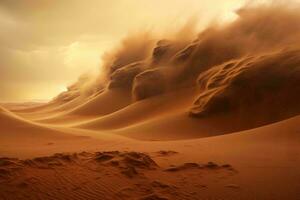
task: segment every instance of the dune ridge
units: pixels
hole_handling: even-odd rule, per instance
[[[55,130],[45,126],[39,125],[30,121],[21,118],[16,115],[5,109],[0,107],[0,122],[1,132],[0,136],[2,141],[8,141],[41,140],[56,139],[65,139],[69,138],[70,139],[74,137],[75,138],[74,136],[65,133],[61,131]]]
[[[297,13],[298,7],[292,7],[276,4],[247,5],[236,11],[237,19],[227,24],[212,24],[196,35],[194,29],[194,23],[190,22],[168,38],[158,38],[149,32],[130,35],[122,41],[120,45],[105,55],[101,73],[97,78],[85,74],[81,77],[64,92],[60,94],[48,104],[15,112],[20,116],[43,124],[73,127],[82,129],[105,130],[117,130],[129,136],[126,131],[140,131],[144,129],[153,132],[173,132],[174,136],[169,138],[202,137],[250,129],[282,120],[298,115],[300,111],[299,104],[299,53],[300,17]],[[173,95],[178,91],[188,91],[197,88],[197,95],[190,93],[180,93]],[[170,127],[170,130],[162,129],[163,126]],[[159,106],[161,111],[155,111]],[[234,123],[234,126],[227,125]]]

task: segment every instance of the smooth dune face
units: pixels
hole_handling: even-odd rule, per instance
[[[41,141],[58,140],[71,139],[75,139],[76,137],[66,133],[44,126],[25,120],[10,112],[0,107],[0,121],[1,133],[0,135],[1,141],[15,144],[20,145],[27,143],[31,141],[36,141],[40,140]]]
[[[76,125],[76,127],[85,129],[102,130],[111,130],[129,127],[146,121],[158,118],[164,117],[180,112],[184,112],[189,105],[193,102],[196,92],[194,88],[189,89],[185,89],[175,92],[170,93],[160,96],[153,97],[152,99],[147,99],[140,101],[135,102],[117,111],[111,113],[86,122],[82,122]]]
[[[17,199],[105,199],[175,200],[190,199],[299,199],[300,155],[300,126],[300,7],[278,4],[260,4],[245,6],[236,11],[236,19],[226,24],[213,23],[196,34],[193,20],[173,33],[168,34],[164,37],[152,34],[148,31],[130,35],[103,57],[101,74],[93,76],[82,75],[64,91],[47,103],[6,103],[0,106],[0,198],[12,200]]]

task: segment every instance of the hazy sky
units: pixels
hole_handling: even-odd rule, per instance
[[[81,74],[88,71],[96,71],[99,67],[101,62],[100,58],[104,51],[111,48],[123,37],[131,32],[147,29],[169,31],[184,23],[190,16],[197,16],[203,23],[218,17],[227,19],[235,15],[231,12],[241,6],[244,0],[0,0],[0,101],[17,101],[43,99],[48,99],[62,91]]]

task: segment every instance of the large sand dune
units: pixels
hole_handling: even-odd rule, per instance
[[[142,101],[135,102],[122,109],[119,110],[108,115],[103,116],[99,118],[76,125],[76,127],[84,129],[102,130],[109,129],[117,129],[129,126],[149,120],[163,117],[186,110],[190,106],[193,101],[196,94],[195,88],[190,88],[186,89],[182,89],[182,90],[159,96],[154,97],[150,99],[146,99]]]
[[[134,35],[123,41],[121,46],[108,54],[103,61],[102,72],[98,77],[83,76],[47,104],[4,104],[5,108],[0,107],[0,157],[0,195],[0,199],[10,200],[21,199],[131,199],[153,200],[180,199],[300,199],[299,187],[300,167],[300,49],[300,15],[289,7],[279,6],[262,6],[260,7],[246,7],[237,11],[237,19],[226,25],[212,25],[197,35],[183,32],[185,37],[153,38],[148,34]]]
[[[68,103],[68,109],[65,105],[63,110],[60,106],[59,108],[60,110],[55,109],[50,116],[45,117],[45,115],[39,115],[35,120],[39,122],[46,123],[53,123],[79,121],[78,118],[87,117],[87,118],[96,117],[109,114],[121,109],[131,103],[130,95],[127,90],[117,89],[113,90],[106,90],[99,94],[92,97],[85,98],[84,102],[76,100],[76,99]]]

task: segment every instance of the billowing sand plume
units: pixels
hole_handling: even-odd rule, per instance
[[[130,84],[133,78],[133,95],[136,100],[137,91],[141,91],[144,84],[146,93],[160,94],[164,90],[166,86],[170,89],[189,81],[193,84],[198,75],[215,65],[221,64],[232,59],[235,59],[249,55],[277,50],[299,43],[300,27],[299,21],[300,17],[293,9],[286,6],[270,5],[263,6],[246,7],[237,11],[238,19],[231,23],[226,25],[212,25],[200,33],[193,41],[188,43],[181,38],[177,38],[177,40],[158,40],[156,47],[153,48],[152,54],[144,58],[144,63],[139,65],[135,64],[128,65],[128,61],[123,65],[117,64],[108,65],[111,71],[115,71],[116,65],[119,71],[111,76],[112,81],[112,85],[116,84],[120,78],[120,86],[127,83],[122,84],[122,80]],[[121,58],[116,60],[124,60],[123,54],[118,54]],[[145,82],[152,82],[153,86],[150,86],[151,83],[143,83]],[[134,61],[142,61],[141,56],[140,59]],[[129,56],[132,57],[131,50]],[[148,45],[144,48],[148,49]]]
[[[270,5],[260,5],[246,6],[236,11],[238,18],[234,21],[228,24],[222,25],[215,23],[212,24],[195,36],[195,20],[191,20],[183,27],[172,35],[165,35],[166,38],[161,39],[155,34],[148,32],[137,33],[130,35],[122,41],[120,45],[104,55],[100,78],[96,79],[94,84],[87,84],[91,78],[84,76],[80,78],[78,82],[68,88],[69,93],[63,93],[60,98],[68,99],[78,97],[78,91],[81,88],[95,87],[89,91],[98,91],[102,84],[109,84],[110,88],[123,87],[132,87],[132,82],[137,75],[148,70],[153,71],[145,74],[154,74],[153,70],[160,71],[162,67],[168,67],[173,69],[167,72],[162,76],[173,76],[167,82],[172,86],[189,80],[190,79],[195,80],[200,73],[215,65],[221,64],[232,59],[236,59],[247,55],[271,51],[299,43],[300,28],[299,21],[298,8],[292,8],[286,5]],[[155,74],[160,74],[160,72],[155,72]]]
[[[201,130],[208,135],[215,130],[214,134],[235,131],[252,128],[284,119],[299,114],[299,68],[299,52],[297,46],[300,42],[300,22],[299,8],[276,4],[248,5],[236,11],[237,17],[232,23],[223,24],[213,23],[199,33],[195,35],[195,21],[191,20],[178,31],[161,38],[156,34],[148,32],[143,32],[130,35],[122,41],[118,47],[107,53],[103,57],[102,71],[98,77],[83,76],[65,92],[60,95],[42,109],[37,108],[37,114],[21,115],[43,123],[62,123],[67,121],[80,128],[101,130],[106,129],[123,128],[137,125],[142,122],[148,123],[155,131],[157,126],[161,127],[178,120],[183,119],[187,122],[185,128],[193,127],[193,137],[202,124],[194,120],[200,118],[207,124],[210,118],[218,118],[218,123],[212,123],[209,129]],[[230,115],[229,119],[234,119],[236,125],[235,129],[222,128],[218,124],[218,131],[214,128],[226,115]],[[164,125],[160,122],[150,123],[151,120],[168,113],[173,116],[164,119]],[[162,106],[161,112],[155,110],[158,105],[168,104],[171,106]],[[196,94],[193,88],[198,88]]]
[[[300,85],[300,49],[295,50],[285,50],[260,56],[254,56],[228,62],[218,66],[213,67],[200,75],[198,79],[199,89],[199,95],[191,111],[191,116],[203,117],[216,114],[225,113],[237,113],[237,117],[240,119],[248,120],[248,123],[269,123],[293,116],[300,113]]]
[[[112,89],[115,88],[131,88],[134,78],[139,74],[145,69],[146,64],[142,62],[136,62],[127,65],[121,68],[116,70],[111,74],[110,79],[111,79],[109,83],[108,88]]]
[[[132,88],[132,93],[134,100],[140,100],[154,96],[162,94],[169,90],[170,87],[171,89],[172,84],[175,74],[177,74],[176,69],[169,67],[161,67],[157,68],[146,70],[139,74],[134,78],[134,82]]]
[[[116,48],[111,51],[108,52],[103,55],[103,61],[104,63],[102,67],[105,73],[109,75],[111,74],[118,69],[119,69],[129,64],[147,59],[149,55],[150,55],[155,43],[155,40],[151,34],[151,33],[147,32],[144,32],[140,33],[136,33],[132,35],[127,36],[126,38],[122,40],[121,44]]]
[[[230,23],[224,24],[213,23],[199,33],[195,35],[195,19],[191,20],[176,32],[166,35],[162,38],[155,34],[148,31],[132,34],[123,40],[120,45],[104,55],[101,74],[97,77],[85,75],[79,78],[77,82],[70,86],[48,104],[19,111],[22,116],[42,122],[49,122],[62,121],[67,118],[71,121],[75,118],[82,116],[102,117],[101,121],[110,115],[118,115],[119,111],[135,104],[136,102],[165,94],[196,87],[198,88],[198,97],[191,96],[186,98],[186,102],[190,102],[190,99],[195,98],[195,102],[184,108],[186,113],[190,113],[190,117],[196,116],[204,118],[208,116],[227,113],[243,115],[243,113],[255,113],[262,108],[261,118],[256,118],[256,122],[249,121],[249,127],[272,122],[299,114],[298,105],[298,87],[299,73],[297,73],[298,53],[296,46],[300,43],[300,22],[299,8],[280,4],[261,4],[246,6],[236,11],[238,17]],[[21,114],[35,111],[35,114]],[[177,101],[171,99],[163,101]],[[270,107],[264,106],[270,103]],[[46,118],[44,113],[48,113]]]
[[[111,63],[107,62],[105,66],[108,70],[108,89],[124,88],[131,89],[132,101],[138,101],[179,89],[199,86],[199,94],[190,112],[190,116],[205,116],[216,113],[240,113],[237,116],[247,113],[254,118],[259,109],[262,116],[251,122],[251,116],[248,120],[249,128],[272,122],[299,114],[299,103],[298,89],[299,75],[298,71],[299,55],[298,51],[294,46],[300,43],[300,15],[296,12],[298,9],[280,5],[261,5],[259,6],[247,6],[236,11],[238,18],[231,23],[224,25],[213,24],[198,34],[194,40],[190,39],[184,40],[182,36],[169,39],[156,39],[156,46],[153,46],[154,37],[136,36],[136,40],[131,39],[124,43],[121,49],[115,53]],[[138,38],[144,46],[145,50],[139,51],[140,47],[136,46]],[[125,48],[128,47],[128,56]]]

